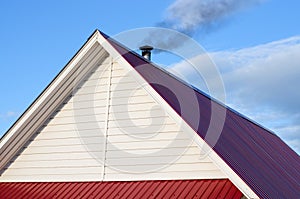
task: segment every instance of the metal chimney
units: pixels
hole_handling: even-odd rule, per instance
[[[151,60],[151,50],[153,50],[153,47],[148,45],[144,45],[146,46],[142,46],[139,48],[142,52],[142,55],[144,58],[149,60],[150,62]]]

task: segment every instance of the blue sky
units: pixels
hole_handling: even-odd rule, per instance
[[[196,28],[191,36],[202,45],[215,61],[223,77],[227,96],[226,102],[232,107],[274,131],[296,151],[300,153],[300,98],[298,88],[300,84],[300,11],[300,2],[295,0],[282,1],[278,0],[249,0],[249,5],[231,12],[226,16],[216,20],[210,28]],[[112,36],[131,29],[154,26],[170,16],[170,6],[180,5],[181,0],[149,1],[143,2],[138,0],[126,1],[46,1],[13,1],[1,2],[0,11],[0,23],[1,27],[0,36],[0,90],[1,94],[0,109],[0,136],[4,134],[7,130],[26,109],[77,51],[96,28]],[[184,63],[173,63],[173,69],[186,75],[186,80],[196,85],[192,75],[184,70]],[[240,2],[236,0],[223,0],[230,2]],[[154,60],[163,64],[163,60]]]

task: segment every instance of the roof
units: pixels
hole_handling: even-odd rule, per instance
[[[28,183],[20,182],[16,182],[0,183],[0,197],[4,198],[78,198],[153,198],[217,198],[240,199],[243,195],[230,181],[225,179],[223,180],[192,180],[148,181],[98,182],[47,182],[43,183],[27,182]]]
[[[300,165],[299,156],[277,136],[271,132],[222,104],[213,99],[201,91],[192,87],[171,75],[139,55],[127,49],[106,35],[96,30],[91,37],[47,88],[43,92],[1,139],[0,146],[0,158],[1,156],[0,168],[2,169],[17,152],[29,139],[33,134],[47,119],[51,115],[51,111],[56,110],[58,103],[64,101],[71,91],[73,87],[72,82],[87,73],[90,67],[80,67],[81,63],[85,61],[91,65],[98,60],[103,59],[107,56],[107,52],[112,53],[111,49],[119,53],[112,56],[120,56],[144,78],[158,95],[186,122],[199,137],[207,143],[230,170],[242,180],[255,194],[261,198],[299,198],[299,193]],[[207,134],[208,130],[211,132],[218,132],[218,120],[211,123],[211,117],[218,113],[226,113],[224,124],[220,135],[216,139],[212,139],[214,135]],[[46,194],[50,194],[52,187],[52,183],[41,183],[42,189],[45,189]],[[13,183],[16,189],[19,188],[23,191],[32,183]],[[68,187],[83,185],[79,183],[67,183]],[[64,183],[54,184],[58,187],[64,187]],[[191,93],[196,97],[196,101],[189,97]],[[92,54],[88,54],[88,49],[94,49]],[[11,183],[0,183],[1,187]],[[230,179],[234,184],[238,187],[236,182]],[[200,111],[196,109],[195,107],[199,107]],[[116,186],[116,191],[120,188]],[[95,44],[98,42],[101,46]],[[239,187],[240,191],[244,191]]]
[[[233,110],[215,100],[199,90],[192,87],[161,69],[152,63],[121,45],[106,35],[101,33],[110,43],[145,80],[152,86],[155,91],[161,95],[164,99],[194,130],[203,139],[210,145],[213,149],[242,180],[261,198],[294,198],[300,196],[300,188],[299,184],[300,174],[300,160],[298,154],[295,152],[283,141],[275,134],[259,125]],[[209,130],[218,131],[217,125],[210,125],[212,114],[214,114],[211,107],[214,107],[214,111],[227,113],[226,115],[223,128],[216,143],[210,136],[206,134]],[[189,97],[189,93],[194,93],[197,99],[197,104]],[[196,123],[194,118],[199,118],[199,112],[193,105],[200,108],[200,118]]]

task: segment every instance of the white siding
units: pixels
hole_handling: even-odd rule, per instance
[[[135,80],[134,76],[116,63],[111,63],[111,57],[105,60],[88,78],[78,90],[74,91],[72,96],[60,108],[28,144],[14,159],[0,178],[1,181],[59,181],[104,180],[111,181],[116,180],[185,179],[227,178],[208,158],[200,158],[200,150],[187,133],[183,132],[180,127],[140,84]]]
[[[113,68],[111,86],[111,96],[109,116],[108,133],[108,139],[105,166],[105,175],[104,179],[109,181],[114,180],[124,180],[132,179],[136,180],[151,179],[183,179],[206,178],[224,178],[224,175],[208,158],[200,159],[200,151],[188,134],[181,131],[179,126],[168,114],[159,103],[155,101],[143,87],[144,86],[136,82],[131,73],[127,71],[117,64],[113,64]]]
[[[102,161],[93,156],[102,157],[103,153],[104,135],[98,132],[105,128],[104,121],[106,120],[105,115],[107,111],[107,93],[109,88],[108,79],[108,73],[110,66],[110,58],[107,58],[102,64],[96,67],[84,82],[81,87],[73,91],[72,95],[61,107],[35,136],[9,166],[9,167],[3,174],[0,179],[4,181],[61,181],[90,180],[101,179],[103,175],[103,167]]]

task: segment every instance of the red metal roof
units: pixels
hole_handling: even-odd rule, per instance
[[[209,198],[213,199],[218,198],[239,199],[244,195],[228,180],[226,179],[216,180],[186,180],[154,181],[106,182],[4,182],[0,183],[0,199],[9,198],[19,199],[18,198],[97,198],[175,198],[203,198],[207,199]]]
[[[300,190],[299,182],[300,176],[300,160],[299,155],[295,152],[277,136],[273,133],[226,106],[220,103],[201,91],[179,80],[161,69],[137,54],[131,51],[106,35],[101,33],[111,44],[131,65],[165,100],[194,130],[203,139],[210,145],[213,149],[242,180],[261,198],[299,198]],[[209,127],[211,120],[212,112],[211,107],[214,107],[214,112],[219,111],[226,114],[224,125],[216,144],[214,139],[206,139],[208,128],[211,128],[212,132],[217,132],[220,130],[213,125]],[[197,102],[191,98],[194,94],[197,98]],[[212,124],[217,123],[220,121],[213,121]],[[209,138],[215,136],[210,134]],[[198,106],[200,110],[200,117],[199,114]],[[194,118],[200,118],[199,121]]]

